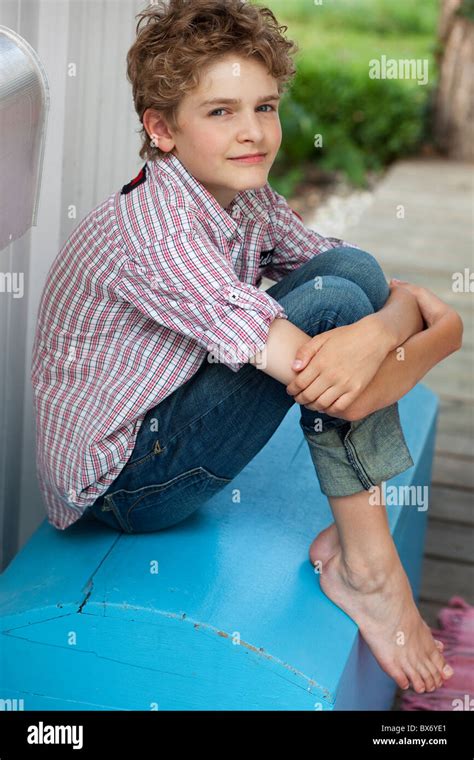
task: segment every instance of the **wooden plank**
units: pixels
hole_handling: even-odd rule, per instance
[[[474,426],[474,403],[442,396],[440,399],[440,406],[437,429],[438,434],[445,433],[458,438],[465,443],[473,440]]]
[[[461,367],[465,362],[456,362],[450,367],[443,366],[443,363],[437,365],[421,380],[424,384],[440,396],[444,395],[468,402],[472,401],[474,397],[473,392],[472,371]]]
[[[431,495],[429,507],[429,517],[428,530],[431,523],[431,519],[434,518],[445,521],[453,521],[470,525],[474,525],[474,496],[473,492],[468,490],[454,489],[447,487],[434,485],[431,489]]]
[[[452,455],[446,452],[441,453],[436,452],[434,459],[433,467],[432,482],[437,485],[452,486],[456,488],[467,489],[474,489],[474,468],[472,458],[468,456]]]
[[[374,254],[381,262],[392,261],[398,268],[424,265],[430,269],[460,271],[467,265],[472,255],[472,216],[471,207],[472,185],[472,168],[460,162],[449,162],[441,160],[411,159],[397,162],[386,174],[376,190],[373,204],[368,207],[356,224],[343,230],[345,239],[352,241]],[[396,218],[400,203],[405,209],[404,219]]]
[[[474,437],[467,438],[453,433],[438,433],[436,440],[436,452],[440,455],[446,452],[450,453],[453,455],[467,455],[470,457],[474,458]]]
[[[474,556],[473,548],[474,546],[474,527],[457,523],[453,521],[447,522],[432,517],[428,522],[425,549],[425,555],[428,556],[458,561],[462,561],[473,564]]]
[[[464,598],[470,604],[474,604],[474,568],[471,564],[449,561],[432,557],[425,555],[422,572],[422,581],[420,591],[420,599],[443,604],[454,595],[458,595]]]

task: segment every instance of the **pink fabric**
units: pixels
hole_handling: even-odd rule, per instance
[[[405,691],[402,697],[400,709],[406,711],[437,711],[474,710],[474,607],[458,596],[453,596],[450,600],[448,606],[442,609],[438,615],[439,629],[432,629],[433,636],[445,644],[443,655],[447,663],[452,667],[454,672],[453,676],[434,692],[418,694],[412,690]]]

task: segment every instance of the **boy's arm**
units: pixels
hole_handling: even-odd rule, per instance
[[[422,314],[415,296],[410,293],[405,289],[392,287],[387,301],[380,310],[363,318],[369,322],[374,321],[380,325],[380,333],[386,333],[388,337],[389,352],[394,350],[412,336],[424,329],[425,325]]]
[[[389,353],[372,380],[356,400],[345,411],[347,419],[358,420],[397,401],[413,388],[434,366],[462,347],[463,322],[456,310],[449,308],[428,328],[410,337],[405,343]]]
[[[270,325],[267,341],[263,349],[253,356],[248,362],[286,385],[298,380],[299,374],[291,369],[294,358],[303,356],[306,347],[313,338],[287,319],[275,318]],[[370,325],[370,340],[373,340],[375,335],[382,348],[382,352],[385,356],[408,337],[423,327],[423,320],[415,297],[402,288],[392,290],[386,303],[379,312],[365,317],[358,321]]]
[[[289,393],[296,396],[312,381],[307,379],[308,373],[303,370],[296,372],[292,370],[292,363],[295,358],[305,359],[308,367],[308,357],[313,353],[310,342],[314,339],[288,320],[275,319],[270,326],[267,341],[263,349],[249,360],[252,364],[286,385]],[[378,354],[382,357],[377,364],[377,369],[390,352],[423,327],[423,320],[415,297],[404,289],[397,288],[392,290],[386,303],[382,309],[359,320],[361,340],[366,340],[369,346],[376,345]],[[336,416],[344,417],[344,413],[338,412]],[[306,403],[296,397],[297,403]]]
[[[389,324],[390,330],[380,329],[380,339],[387,348],[387,355],[371,382],[355,401],[343,411],[332,415],[347,420],[361,419],[369,414],[398,400],[404,395],[436,364],[460,348],[462,336],[462,322],[456,311],[447,307],[437,320],[425,330],[416,333],[416,326],[423,321],[419,309],[413,310],[413,299],[406,300],[401,290],[394,290],[381,311],[362,319],[377,317],[384,322],[387,315],[394,315],[397,309],[400,318]],[[299,374],[291,369],[293,360],[312,338],[288,320],[276,319],[271,323],[267,342],[264,348],[250,359],[250,363],[286,385],[297,380]],[[397,332],[401,337],[405,333],[412,336],[401,345],[393,341]],[[410,308],[403,311],[403,305]]]

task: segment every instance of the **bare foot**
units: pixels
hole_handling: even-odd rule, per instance
[[[396,552],[391,562],[391,567],[377,577],[367,571],[356,573],[348,568],[344,560],[341,549],[337,549],[325,562],[320,578],[321,587],[324,593],[356,622],[362,635],[382,669],[402,688],[407,689],[411,685],[416,692],[433,691],[454,674],[442,672],[446,664],[442,654],[443,644],[433,638],[429,627],[421,617],[414,601],[409,581]],[[329,541],[327,533],[322,539]]]
[[[325,562],[329,560],[335,553],[341,551],[341,547],[338,530],[335,521],[319,533],[310,545],[309,554],[310,561],[313,566],[318,562],[320,562],[319,568],[322,570]],[[441,641],[434,639],[436,645],[441,652],[444,650],[444,645]]]
[[[309,558],[312,565],[314,566],[316,562],[324,563],[337,551],[341,549],[337,527],[335,522],[334,522],[319,533],[312,543],[309,550]]]

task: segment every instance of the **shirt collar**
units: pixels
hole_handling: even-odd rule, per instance
[[[203,184],[192,175],[175,155],[167,152],[161,159],[146,162],[155,181],[160,184],[160,172],[164,173],[170,178],[179,184],[200,207],[204,207],[207,217],[216,222],[227,238],[234,237],[244,210],[242,201],[244,195],[252,191],[239,191],[229,205],[224,209],[213,195],[205,188]],[[259,203],[259,211],[263,210]]]

